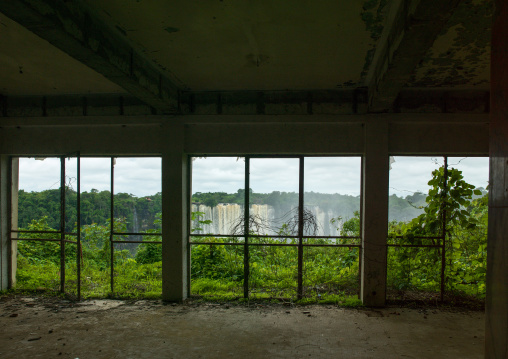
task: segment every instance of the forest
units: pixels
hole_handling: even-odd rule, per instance
[[[119,193],[114,195],[114,218],[123,218],[129,232],[136,232],[154,228],[155,216],[162,211],[162,196],[160,192],[150,196],[139,197],[126,193]],[[18,193],[18,227],[23,228],[27,227],[32,221],[46,217],[46,222],[49,227],[57,230],[60,226],[60,189],[51,189],[38,192],[27,192],[21,189]],[[97,223],[103,224],[110,218],[111,192],[93,190],[81,193],[81,209],[80,222],[82,226]],[[305,192],[305,206],[318,206],[322,211],[334,210],[338,213],[353,213],[360,210],[358,197],[348,195]],[[405,221],[412,219],[423,212],[422,207],[425,203],[426,194],[417,192],[404,198],[393,195],[389,197],[389,206],[390,220]],[[298,194],[294,192],[283,192],[275,191],[271,193],[250,193],[250,204],[264,204],[269,205],[285,213],[289,211],[298,204]],[[220,203],[229,203],[244,204],[244,189],[239,189],[236,193],[216,192],[203,193],[199,192],[192,194],[192,203],[213,207]],[[66,231],[71,232],[77,223],[77,194],[72,188],[66,188],[65,195]]]
[[[387,281],[390,295],[401,296],[408,292],[439,293],[441,288],[450,293],[483,299],[485,294],[487,212],[487,192],[465,182],[460,171],[441,167],[433,172],[429,181],[430,189],[426,195],[417,193],[403,199],[392,195],[389,205],[402,213],[415,210],[418,214],[405,221],[393,219],[387,224]],[[93,191],[81,193],[81,230],[82,248],[78,254],[75,238],[77,219],[75,209],[76,193],[67,188],[66,195],[67,208],[65,256],[66,292],[75,294],[77,287],[77,264],[81,267],[81,292],[84,297],[158,298],[161,294],[161,249],[160,238],[156,233],[161,231],[161,194],[139,198],[123,193],[114,196],[114,232],[140,231],[148,234],[142,237],[146,243],[130,246],[110,243],[110,192]],[[357,210],[353,217],[332,219],[341,222],[338,235],[346,238],[305,238],[304,244],[340,244],[344,247],[303,246],[303,301],[356,303],[359,288],[360,218]],[[245,260],[243,238],[204,237],[192,238],[190,270],[192,295],[228,299],[242,298],[244,292]],[[276,246],[282,242],[279,238],[253,238],[248,253],[249,269],[248,289],[250,298],[296,298],[298,247]],[[60,268],[61,250],[59,241],[18,240],[17,289],[58,291],[60,283]],[[20,229],[32,231],[47,231],[59,229],[60,190],[49,190],[41,192],[19,192],[19,217]],[[244,197],[240,189],[235,193],[195,193],[192,202],[214,205],[218,203],[241,203]],[[294,201],[295,193],[274,192],[269,194],[251,194],[252,202],[275,206]],[[321,206],[333,206],[349,196],[306,193],[306,197]],[[20,238],[55,238],[51,233],[19,233]],[[207,221],[200,212],[192,212],[192,218],[203,224]],[[287,225],[282,225],[279,234],[286,235]],[[117,235],[115,239],[128,240],[127,236]],[[297,239],[288,239],[285,243],[294,244]],[[444,271],[444,281],[441,280],[441,267]],[[443,249],[446,253],[442,267]],[[115,281],[112,292],[111,277]]]
[[[60,189],[51,189],[38,192],[27,192],[21,189],[18,193],[18,227],[25,228],[34,220],[44,219],[50,228],[59,229],[60,225],[60,203],[61,193]],[[140,231],[152,228],[156,215],[161,212],[162,204],[162,196],[160,192],[151,196],[143,197],[138,197],[125,193],[114,194],[114,218],[123,218],[128,225],[129,231]],[[105,223],[111,216],[111,193],[107,191],[100,191],[93,189],[89,192],[81,192],[81,205],[80,222],[82,226],[97,223]],[[76,225],[77,219],[77,191],[66,187],[65,196],[66,231],[71,232]]]

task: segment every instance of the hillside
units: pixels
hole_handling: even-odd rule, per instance
[[[135,232],[153,228],[153,224],[156,214],[161,212],[162,198],[161,193],[139,198],[125,192],[114,195],[114,218],[125,218],[128,232]],[[60,221],[60,189],[52,189],[39,192],[31,192],[19,191],[18,218],[19,227],[24,228],[33,220],[48,216],[48,225],[58,230]],[[305,194],[305,207],[318,207],[322,211],[346,218],[352,217],[354,212],[360,209],[360,198],[355,196],[336,194],[328,194],[309,192]],[[103,224],[107,222],[110,217],[110,211],[111,195],[109,191],[102,191],[81,192],[81,225],[88,225],[94,223]],[[425,194],[417,193],[403,198],[394,195],[390,196],[389,219],[399,221],[408,221],[423,212],[417,207],[425,205]],[[251,194],[251,204],[268,205],[274,208],[275,213],[282,214],[287,213],[298,204],[298,194],[294,192],[280,192],[276,191],[268,194],[256,193]],[[243,205],[244,199],[244,190],[239,190],[235,193],[216,192],[210,193],[195,193],[192,197],[192,203],[214,207],[221,203],[231,203]],[[66,194],[66,231],[72,231],[77,222],[77,213],[76,206],[77,196],[75,190],[67,189]]]

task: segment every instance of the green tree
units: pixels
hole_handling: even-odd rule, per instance
[[[47,262],[51,262],[56,264],[60,263],[61,250],[60,237],[60,233],[20,233],[19,238],[28,239],[26,240],[18,240],[18,253],[32,263]],[[53,231],[55,230],[48,225],[48,217],[45,216],[38,220],[32,220],[26,228],[21,228],[21,230],[36,231]],[[76,259],[75,249],[66,244],[65,249],[66,262]],[[34,239],[56,239],[56,241],[27,240]],[[67,238],[71,240],[76,238]]]
[[[146,264],[160,262],[162,261],[162,243],[143,243],[139,245],[135,257],[137,263]],[[146,233],[153,233],[160,232],[162,228],[162,213],[157,213],[154,223],[155,228],[146,231]],[[160,241],[160,236],[144,236],[144,241],[151,242],[156,241]]]
[[[478,283],[478,276],[471,276],[471,267],[478,274],[482,274],[484,270],[484,256],[474,257],[473,253],[484,253],[486,249],[486,239],[482,227],[486,228],[486,195],[480,200],[476,200],[472,202],[473,196],[483,195],[481,191],[465,181],[460,170],[452,168],[444,172],[446,168],[442,167],[432,172],[432,178],[428,183],[431,187],[426,198],[426,205],[423,213],[408,223],[390,222],[389,227],[389,243],[404,245],[441,245],[442,241],[437,238],[445,234],[446,272],[445,281],[447,290],[465,289],[462,284],[469,282],[474,278]],[[397,289],[415,288],[436,290],[439,286],[440,280],[441,256],[441,248],[410,248],[401,246],[393,249],[389,254],[389,278]],[[475,265],[467,265],[468,260],[476,261]]]

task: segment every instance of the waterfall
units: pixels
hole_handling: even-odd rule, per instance
[[[132,207],[133,211],[132,230],[132,232],[136,233],[140,232],[139,224],[139,220],[137,210],[134,204]],[[129,236],[129,238],[130,240],[139,241],[143,239],[142,236]]]
[[[201,212],[202,214],[190,224],[194,234],[232,234],[232,227],[238,224],[244,213],[244,206],[239,204],[227,203],[221,203],[214,207],[210,207],[199,203],[193,203],[191,207],[191,212]],[[318,236],[338,235],[337,227],[339,223],[331,224],[330,220],[340,215],[330,210],[324,211],[317,206],[306,207],[313,213],[319,225]],[[283,223],[274,223],[275,220],[282,218],[285,213],[277,213],[272,206],[264,204],[253,204],[250,208],[250,214],[258,217],[269,226],[273,228],[271,232],[266,234],[275,234],[278,228]],[[200,224],[199,221],[210,220],[211,224]],[[284,219],[289,221],[289,218]]]
[[[208,206],[200,204],[192,204],[191,212],[199,212],[204,213],[199,218],[192,223],[193,232],[199,234],[231,234],[232,227],[236,224],[243,214],[243,206],[237,204],[225,203],[221,203],[212,208]],[[199,224],[199,220],[203,221],[206,220],[210,220],[211,224]],[[195,230],[198,228],[202,228],[199,230]]]
[[[132,227],[133,225],[132,232],[138,233],[139,231],[139,221],[137,211],[135,206],[133,206],[133,220]]]
[[[316,220],[319,225],[318,232],[316,235],[321,236],[328,236],[339,235],[338,228],[340,231],[341,223],[331,223],[331,220],[340,216],[338,213],[335,213],[331,210],[324,211],[318,206],[307,206],[306,208],[311,211],[314,216],[315,216]]]

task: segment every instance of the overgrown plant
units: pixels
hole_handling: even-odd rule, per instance
[[[428,183],[431,187],[426,198],[425,212],[407,223],[393,222],[389,223],[389,243],[400,246],[390,248],[388,254],[388,283],[395,290],[415,290],[438,291],[441,283],[441,269],[442,251],[439,247],[445,240],[445,278],[446,290],[457,291],[483,296],[485,292],[486,233],[487,223],[487,194],[480,199],[473,200],[474,195],[481,196],[482,192],[464,180],[461,171],[453,168],[447,169],[441,167],[432,172],[432,178]],[[403,247],[407,245],[420,245],[435,246],[426,248]]]
[[[445,230],[446,256],[446,289],[482,297],[485,293],[487,206],[487,195],[473,199],[481,193],[465,181],[460,171],[450,168],[446,177],[444,167],[433,172],[424,212],[409,222],[390,222],[388,242],[393,245],[388,251],[388,284],[392,290],[438,291],[440,286],[440,264],[442,254],[439,247],[411,248],[403,245],[440,245],[442,231]],[[303,247],[303,286],[305,298],[341,301],[343,297],[358,291],[360,214],[356,211],[353,217],[345,220],[335,219],[340,235],[350,238],[331,239],[319,238],[305,238],[305,244],[333,244],[352,245],[343,247]],[[244,225],[240,223],[237,227],[240,232],[238,238],[194,237],[193,242],[214,243],[218,245],[196,244],[191,246],[191,284],[193,294],[225,298],[243,297],[244,263],[244,249],[242,245]],[[135,252],[126,250],[117,244],[114,253],[115,295],[126,297],[160,297],[162,289],[162,244],[149,242],[160,241],[161,217],[159,213],[152,227],[145,232],[154,234],[143,236],[146,242],[139,245]],[[281,239],[266,237],[249,239],[261,245],[249,246],[250,278],[250,292],[253,298],[296,298],[298,264],[297,259],[297,247],[280,247]],[[110,295],[110,273],[111,267],[110,222],[82,225],[81,285],[83,297],[102,297]],[[18,287],[29,289],[45,288],[55,290],[59,287],[60,255],[60,241],[18,241]],[[66,287],[68,291],[76,291],[76,245],[67,243],[65,251]],[[25,229],[39,231],[53,230],[45,217],[30,222]],[[275,230],[279,235],[294,236],[296,219]],[[191,219],[198,224],[194,230],[212,222],[202,219],[203,213],[194,212]],[[128,224],[124,218],[114,219],[115,232],[125,232]],[[260,231],[275,229],[253,217],[248,220]],[[53,238],[53,233],[20,234],[20,237]],[[240,245],[220,245],[227,240]],[[287,243],[296,244],[295,239],[288,239]],[[68,240],[75,240],[74,236],[68,236]],[[443,227],[443,217],[447,223]]]

